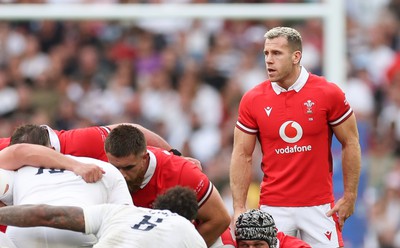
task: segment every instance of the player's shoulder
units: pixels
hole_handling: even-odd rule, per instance
[[[157,155],[162,154],[166,155],[170,155],[170,154],[167,150],[157,147],[151,146],[147,146],[147,150],[151,151],[152,152]]]
[[[243,94],[243,98],[252,98],[256,96],[265,94],[269,92],[272,92],[273,90],[271,86],[271,82],[268,80],[265,81],[255,86]]]
[[[65,155],[82,163],[93,164],[97,165],[97,166],[101,167],[106,170],[117,170],[113,165],[108,162],[103,161],[95,158],[78,156],[69,155]]]
[[[147,149],[150,154],[150,161],[158,163],[156,164],[162,166],[165,164],[173,164],[174,168],[177,164],[179,164],[186,161],[183,157],[177,156],[166,150],[161,148],[151,146],[147,146]]]
[[[336,83],[329,81],[325,78],[321,76],[310,74],[309,78],[305,87],[309,90],[313,91],[313,94],[322,98],[323,99],[330,99],[331,97],[343,95],[343,91]]]
[[[203,173],[195,164],[184,157],[177,156],[163,149],[155,147],[147,147],[150,154],[150,166],[156,168],[154,173],[156,178],[168,184],[182,180],[182,175],[186,175],[186,178],[193,178],[197,177]]]
[[[81,127],[73,129],[65,130],[52,130],[59,136],[79,135],[87,135],[92,133],[95,134],[107,134],[110,132],[110,128],[107,126],[89,126],[87,127]]]
[[[148,150],[151,154],[150,155],[150,160],[157,163],[157,166],[159,166],[163,168],[175,170],[184,167],[188,167],[199,168],[193,162],[189,160],[184,157],[175,155],[170,152],[166,150],[161,148],[148,146]]]
[[[308,86],[318,87],[319,88],[327,90],[335,90],[339,89],[339,86],[335,83],[327,80],[325,77],[313,74],[310,73],[309,76],[307,83]]]

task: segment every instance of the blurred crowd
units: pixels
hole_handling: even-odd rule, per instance
[[[219,189],[226,201],[227,207],[231,209],[228,178],[233,133],[239,100],[245,91],[266,79],[263,53],[264,33],[270,28],[283,25],[291,26],[299,30],[303,37],[303,53],[302,64],[311,72],[322,75],[323,40],[323,27],[321,19],[293,20],[207,20],[195,19],[188,21],[145,19],[132,21],[59,21],[0,22],[0,137],[9,137],[15,127],[23,123],[47,124],[57,130],[124,122],[138,123],[158,133],[184,154],[201,160],[205,172]],[[370,225],[366,247],[400,247],[400,0],[360,1],[346,1],[347,17],[347,81],[341,84],[358,118],[363,143],[363,169],[368,170],[368,189],[363,197],[367,206]],[[94,2],[121,3],[163,2],[196,3],[211,2],[216,3],[319,2],[315,1],[232,1],[224,0],[206,1],[196,0],[156,1],[104,0],[100,1],[70,0],[69,2],[89,3]],[[60,1],[55,0],[29,1],[7,0],[2,3],[55,3]],[[258,187],[256,185],[248,200],[256,207]],[[258,165],[255,165],[255,179],[259,180]],[[256,154],[255,164],[259,163],[261,157]]]

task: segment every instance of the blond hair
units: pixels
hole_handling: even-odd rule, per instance
[[[292,28],[288,27],[276,27],[272,29],[265,33],[264,37],[267,39],[272,39],[280,37],[283,37],[287,39],[289,45],[292,49],[294,51],[298,51],[302,52],[302,39],[300,33],[296,30]]]

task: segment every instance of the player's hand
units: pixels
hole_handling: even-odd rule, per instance
[[[74,173],[80,176],[88,183],[92,183],[96,182],[101,179],[103,175],[105,172],[102,168],[94,164],[87,164],[81,163],[81,165],[74,167]]]
[[[190,157],[183,157],[193,163],[201,170],[202,170],[202,166],[200,161],[194,158]]]
[[[326,213],[327,216],[330,217],[335,214],[337,214],[339,223],[339,229],[342,231],[344,224],[345,221],[354,213],[355,205],[355,197],[354,199],[350,198],[342,197],[337,202],[333,208]]]

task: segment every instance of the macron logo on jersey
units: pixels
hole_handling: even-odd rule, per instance
[[[264,109],[266,112],[268,117],[269,115],[270,117],[271,110],[272,112],[272,107],[268,106],[269,107],[265,107]]]
[[[328,239],[329,240],[331,240],[331,236],[332,232],[331,231],[327,231],[324,233],[325,235]]]
[[[287,143],[294,143],[298,141],[302,138],[303,134],[303,130],[300,124],[294,121],[286,121],[286,122],[282,124],[279,130],[279,134],[282,139],[283,140]],[[312,147],[311,145],[303,146],[299,146],[295,145],[293,146],[289,146],[282,148],[275,149],[276,154],[285,154],[301,152],[311,151]]]

